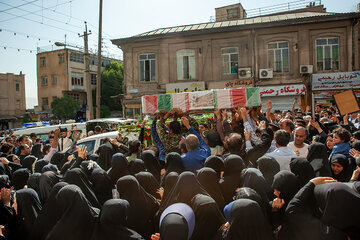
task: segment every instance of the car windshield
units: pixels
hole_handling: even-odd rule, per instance
[[[87,147],[87,151],[89,155],[93,153],[94,151],[95,144],[95,140],[89,140],[91,141],[87,141],[77,144],[78,148],[79,147],[83,145],[85,145]]]

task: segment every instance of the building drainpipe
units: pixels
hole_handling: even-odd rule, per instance
[[[255,29],[253,29],[251,30],[252,44],[252,56],[253,54],[252,60],[252,64],[253,80],[253,84],[254,88],[256,86],[255,83],[256,83],[255,79],[257,76],[256,72],[258,68],[257,58],[256,55],[257,54],[256,47],[256,33]]]
[[[352,70],[358,70],[359,66],[359,57],[358,40],[359,36],[358,27],[360,23],[359,19],[354,19],[352,26]]]

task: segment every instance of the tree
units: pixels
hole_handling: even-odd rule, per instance
[[[123,73],[124,71],[123,64],[119,64],[118,62],[111,62],[111,64],[107,66],[104,72],[102,72],[101,79],[101,105],[103,105],[108,106],[110,110],[121,110],[122,106],[116,103],[111,97],[123,93]]]
[[[63,95],[65,96],[61,98],[57,98],[51,103],[52,113],[56,116],[62,119],[62,121],[63,121],[68,118],[75,118],[76,112],[79,110],[80,106],[80,102],[74,100],[71,96],[67,95]]]

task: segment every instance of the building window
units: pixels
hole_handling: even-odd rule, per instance
[[[273,43],[268,43],[267,47],[268,49],[268,68],[272,68],[274,72],[283,73],[287,73],[290,71],[289,50],[289,43],[287,42],[271,42]]]
[[[90,61],[89,61],[91,65],[97,65],[97,58],[93,57],[90,57]]]
[[[20,100],[16,100],[16,109],[20,109]]]
[[[95,74],[94,74],[89,75],[91,76],[91,85],[96,85],[97,84],[96,77],[97,79],[97,75]]]
[[[42,106],[48,106],[49,105],[48,98],[42,98],[42,104],[43,102]]]
[[[64,61],[64,54],[60,54],[58,55],[59,57],[59,63],[63,63]]]
[[[16,91],[19,92],[20,90],[20,84],[18,83],[16,83]]]
[[[76,101],[80,101],[80,95],[75,93],[76,94],[68,94]]]
[[[139,55],[139,81],[156,81],[155,62],[155,54],[143,54]]]
[[[324,38],[322,39],[316,39],[316,52],[317,66],[317,70],[321,71],[322,70],[339,70],[340,68],[339,51],[339,38]]]
[[[53,96],[52,98],[53,102],[56,98],[57,100],[57,96]]]
[[[45,76],[44,75],[41,79],[41,83],[43,86],[47,86],[48,84],[48,78]]]
[[[84,58],[83,54],[82,54],[71,52],[70,55],[70,61],[82,63],[84,63]]]
[[[72,76],[71,80],[72,82],[73,87],[74,86],[84,86],[84,80],[83,73],[72,73],[71,77]]]
[[[232,47],[228,48],[223,48],[221,49],[222,59],[222,64],[223,74],[231,74],[238,73],[238,48],[236,47]]]
[[[235,19],[239,18],[240,12],[239,8],[230,8],[232,9],[227,9],[227,18],[228,20]]]
[[[40,57],[40,66],[46,66],[46,58],[44,57]]]
[[[52,84],[57,84],[57,79],[56,75],[53,75],[52,78]]]
[[[177,51],[177,79],[180,80],[188,80],[195,79],[196,77],[196,71],[195,54],[195,50],[189,49],[183,49],[185,50],[181,50]]]

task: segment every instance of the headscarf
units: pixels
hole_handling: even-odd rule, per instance
[[[198,194],[193,197],[191,208],[194,210],[195,216],[195,228],[193,233],[191,239],[198,240],[203,240],[212,239],[215,235],[218,230],[222,225],[226,223],[226,221],[223,215],[214,199],[209,196],[201,194]]]
[[[56,200],[56,196],[60,190],[62,188],[67,185],[69,185],[65,182],[59,182],[54,185],[50,192],[48,199],[43,206],[42,210],[41,211],[35,221],[31,235],[31,239],[37,240],[41,240],[45,239],[47,235],[51,230],[60,218],[62,213],[61,209],[57,201]]]
[[[39,185],[40,183],[40,179],[41,173],[34,173],[30,175],[27,181],[27,184],[28,188],[31,188],[35,190],[39,197],[40,195],[40,189]]]
[[[143,160],[139,159],[135,159],[131,161],[130,161],[128,165],[129,174],[134,175],[138,173],[146,170],[145,166],[145,162],[144,164]]]
[[[268,156],[262,156],[264,157],[260,157],[257,161],[257,164],[258,168],[261,172],[266,181],[267,185],[271,192],[271,197],[272,195],[272,191],[271,186],[273,182],[274,176],[276,174],[280,171],[280,167],[279,163],[275,160],[275,158]]]
[[[143,187],[146,192],[150,194],[157,199],[161,199],[160,195],[157,192],[160,187],[159,183],[157,181],[153,175],[151,173],[142,171],[144,172],[140,172],[134,175],[137,180],[138,180],[139,184]]]
[[[50,163],[56,165],[58,169],[61,169],[62,167],[67,161],[65,154],[66,153],[59,152],[55,152],[50,161]]]
[[[89,181],[84,173],[78,168],[73,168],[75,169],[68,170],[65,175],[63,180],[68,183],[71,184],[77,185],[85,196],[87,200],[91,203],[92,207],[94,207],[99,208],[100,206],[99,202],[95,194],[92,189],[92,185],[90,181]]]
[[[39,159],[41,160],[36,161],[34,169],[35,174],[36,173],[42,173],[42,171],[43,167],[47,165],[48,163],[49,165],[49,161],[43,159]]]
[[[225,158],[224,163],[224,173],[223,178],[220,182],[220,186],[225,200],[225,204],[231,202],[235,193],[236,188],[238,188],[240,184],[241,178],[241,172],[245,167],[245,165],[243,160],[240,156],[233,154],[231,154]]]
[[[10,180],[8,175],[0,175],[0,190],[3,188],[10,188]]]
[[[257,240],[272,240],[273,238],[272,231],[269,223],[264,216],[260,207],[256,202],[248,199],[239,199],[229,204],[231,207],[230,213],[230,217],[228,221],[231,225],[229,231],[227,235],[227,239]]]
[[[105,202],[101,210],[99,219],[97,227],[92,239],[97,240],[121,239],[128,240],[143,240],[144,238],[139,234],[133,230],[126,227],[127,225],[127,219],[129,215],[130,205],[128,201],[121,199],[110,199]]]
[[[187,205],[183,203],[175,203],[166,208],[162,214],[160,218],[160,222],[159,226],[161,239],[166,240],[189,240],[194,230],[195,222],[195,215],[192,209]]]
[[[58,169],[57,165],[52,164],[49,164],[45,165],[42,169],[42,173],[44,173],[50,171],[56,174],[58,174]]]
[[[342,230],[349,235],[351,239],[359,239],[360,233],[359,231],[360,227],[359,217],[360,207],[360,194],[355,191],[350,187],[343,183],[339,182],[323,184],[316,186],[314,190],[314,194],[318,205],[322,211],[322,215],[321,219],[323,223],[333,226],[338,229]]]
[[[224,170],[224,161],[221,157],[217,156],[209,156],[205,161],[204,166],[207,167],[214,169],[217,174],[218,178],[220,178],[222,170],[223,172]]]
[[[29,235],[34,224],[35,220],[37,217],[42,208],[40,201],[36,192],[36,191],[30,188],[26,188],[28,189],[21,189],[17,191],[16,192],[15,196],[17,204],[18,210],[18,214],[17,212],[18,217],[23,225],[24,226],[19,226],[22,231],[21,235],[22,234],[25,235],[25,231],[27,236]]]
[[[29,155],[25,157],[22,162],[22,166],[26,168],[31,172],[29,173],[31,173],[35,172],[33,171],[35,163],[37,159],[36,157],[32,155]]]
[[[75,185],[68,185],[63,187],[62,187],[56,196],[56,200],[60,210],[61,210],[60,218],[52,229],[48,235],[46,239],[51,240],[61,240],[65,239],[70,240],[87,240],[91,238],[92,230],[94,228],[97,215],[98,215],[95,209],[93,209],[83,193],[79,187]]]
[[[351,169],[350,168],[348,159],[345,155],[339,154],[333,154],[331,158],[331,164],[336,162],[336,163],[340,164],[343,168],[343,170],[337,175],[334,174],[334,171],[333,174],[333,178],[340,182],[347,182],[351,179],[352,173]]]
[[[274,180],[272,185],[273,189],[280,191],[280,193],[279,198],[284,200],[285,204],[282,208],[285,209],[286,207],[290,201],[298,191],[300,188],[300,186],[296,176],[291,172],[286,170],[282,170],[274,176]]]
[[[128,169],[128,162],[125,156],[121,153],[117,153],[113,155],[111,159],[111,167],[107,172],[111,180],[111,182],[114,186],[115,185],[118,179],[124,176],[129,174]]]
[[[264,215],[265,216],[269,216],[269,208],[268,203],[264,203],[263,199],[261,197],[254,189],[247,187],[241,187],[237,192],[234,198],[234,200],[241,199],[249,199],[254,201],[258,203],[261,208]]]
[[[42,204],[45,204],[50,194],[51,190],[55,184],[59,182],[60,179],[59,178],[55,173],[51,171],[47,171],[47,172],[41,174],[39,181],[40,195],[40,199]]]
[[[269,193],[269,189],[267,186],[266,181],[259,169],[253,168],[248,168],[243,170],[241,174],[242,180],[242,187],[248,187],[253,189],[261,196],[263,204],[259,206],[264,206],[269,207],[269,200],[267,196],[268,191]]]
[[[98,154],[93,153],[89,155],[87,159],[90,160],[97,162],[98,162],[99,156]]]
[[[166,172],[164,176],[165,178],[169,172],[176,172],[179,174],[180,174],[185,170],[182,161],[182,159],[179,153],[173,152],[167,154],[165,159],[166,165]]]
[[[309,161],[315,172],[315,176],[317,177],[321,176],[325,177],[326,176],[332,176],[332,175],[328,158],[327,148],[326,147],[323,143],[322,143],[317,142],[313,143],[309,146],[308,151],[307,160]]]
[[[38,144],[34,144],[32,147],[31,151],[31,155],[35,156],[38,159],[42,159],[44,157],[44,153],[41,150],[42,144],[40,143],[36,143]]]
[[[99,147],[98,150],[99,156],[97,161],[101,168],[105,170],[106,171],[108,171],[112,165],[112,157],[116,152],[113,146],[110,142],[107,142]],[[116,180],[115,181],[116,183]]]
[[[97,168],[92,171],[91,175],[90,180],[92,184],[92,188],[100,204],[101,205],[102,205],[108,200],[112,198],[112,190],[114,185],[111,184],[111,182],[110,178],[107,173],[103,169]]]
[[[223,196],[222,193],[219,182],[219,179],[216,173],[212,168],[204,167],[197,172],[197,178],[200,183],[210,196],[215,200],[218,205],[219,209],[223,209],[225,205],[225,201]]]
[[[144,161],[147,171],[151,173],[160,184],[160,176],[161,168],[158,160],[156,156],[154,151],[150,150],[146,150],[141,153],[141,159]]]
[[[23,189],[26,184],[28,179],[30,175],[29,170],[26,168],[21,168],[12,173],[11,182],[12,186],[14,186],[15,190],[18,190]]]
[[[149,238],[153,232],[152,225],[152,220],[154,215],[158,209],[159,206],[155,198],[146,192],[139,183],[135,177],[131,175],[127,175],[120,178],[117,182],[116,187],[121,199],[127,200],[130,204],[130,212],[128,216],[128,227],[134,230],[140,234],[145,238]]]
[[[163,188],[164,190],[162,200],[163,202],[168,201],[165,199],[167,199],[176,183],[178,179],[179,175],[177,172],[171,172],[164,178],[163,183]]]
[[[315,178],[315,173],[313,168],[306,158],[302,158],[298,157],[299,158],[293,158],[290,163],[290,168],[291,172],[295,174],[298,179],[299,182],[301,187],[307,184],[311,179]]]

